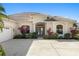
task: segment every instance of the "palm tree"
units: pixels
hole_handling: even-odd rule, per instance
[[[4,27],[3,18],[7,18],[7,15],[5,13],[5,9],[2,5],[1,3],[0,6],[0,30],[2,31]]]

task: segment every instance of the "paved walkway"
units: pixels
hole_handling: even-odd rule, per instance
[[[73,40],[34,40],[28,52],[27,56],[79,56],[79,41]]]
[[[65,39],[59,40],[61,39],[57,40],[50,40],[36,39],[35,40],[29,39],[18,39],[16,40],[9,40],[1,43],[1,44],[5,50],[7,56],[26,56],[24,55],[29,56],[79,56],[79,41],[75,40],[63,40]]]

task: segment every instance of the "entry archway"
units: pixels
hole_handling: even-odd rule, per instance
[[[36,24],[36,31],[38,35],[38,36],[42,36],[45,35],[45,23],[43,22],[39,22],[37,23]]]

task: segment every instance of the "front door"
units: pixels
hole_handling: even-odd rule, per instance
[[[45,33],[45,28],[41,26],[37,26],[39,27],[36,27],[36,31],[39,37],[40,35],[40,37],[43,36]]]

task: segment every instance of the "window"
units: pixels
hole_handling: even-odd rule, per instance
[[[63,34],[63,26],[61,25],[57,25],[57,33],[59,34]]]

